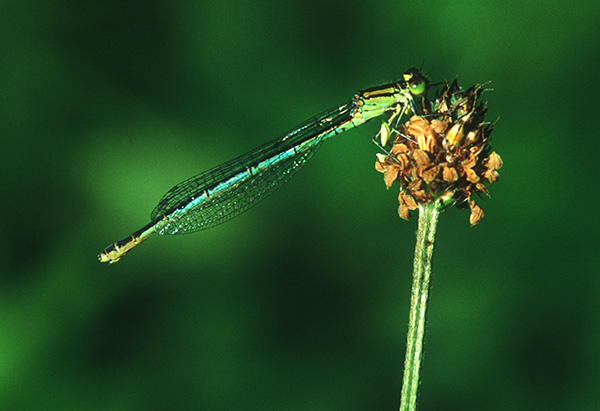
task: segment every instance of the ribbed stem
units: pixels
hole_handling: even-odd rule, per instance
[[[417,239],[415,251],[409,320],[409,324],[402,390],[401,395],[400,411],[411,411],[416,410],[416,406],[420,373],[420,366],[422,361],[428,294],[430,282],[432,257],[437,223],[439,212],[439,208],[435,202],[420,206],[419,211]]]

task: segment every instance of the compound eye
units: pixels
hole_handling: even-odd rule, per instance
[[[419,95],[425,92],[427,87],[427,82],[424,78],[418,77],[413,77],[409,82],[409,88],[410,92],[414,95]]]
[[[419,95],[424,93],[427,89],[428,85],[427,78],[423,75],[419,69],[412,67],[404,72],[403,76],[404,80],[408,86],[410,93],[414,95]]]

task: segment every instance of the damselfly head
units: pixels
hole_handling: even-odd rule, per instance
[[[411,67],[404,72],[403,77],[407,87],[412,95],[420,95],[426,92],[428,88],[428,80],[424,74],[417,68]]]

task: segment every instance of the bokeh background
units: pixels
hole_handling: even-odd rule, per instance
[[[504,162],[500,181],[491,187],[492,199],[479,201],[487,215],[477,227],[469,228],[468,211],[446,210],[439,223],[420,398],[420,410],[594,410],[600,407],[600,258],[598,252],[598,66],[600,51],[600,6],[597,2],[523,1],[483,2],[309,1],[51,1],[5,1],[0,4],[0,133],[1,139],[0,260],[0,409],[89,410],[195,409],[200,410],[394,410],[398,406],[404,354],[416,219],[406,223],[397,217],[397,187],[387,191],[374,167],[376,149],[370,140],[379,127],[378,120],[329,141],[293,180],[257,207],[225,225],[190,236],[153,237],[113,267],[98,262],[95,257],[108,244],[143,226],[160,197],[174,184],[262,144],[321,111],[347,101],[355,91],[398,79],[407,66],[422,65],[434,82],[458,77],[464,86],[491,80],[494,91],[487,94],[490,120],[500,117],[492,139]]]

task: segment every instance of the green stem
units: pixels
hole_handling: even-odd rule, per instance
[[[414,261],[413,283],[412,287],[406,355],[405,359],[403,383],[401,395],[400,411],[411,411],[416,410],[416,405],[420,373],[420,367],[422,360],[428,295],[431,273],[431,263],[437,222],[440,210],[436,203],[420,205],[419,214],[417,238]]]

